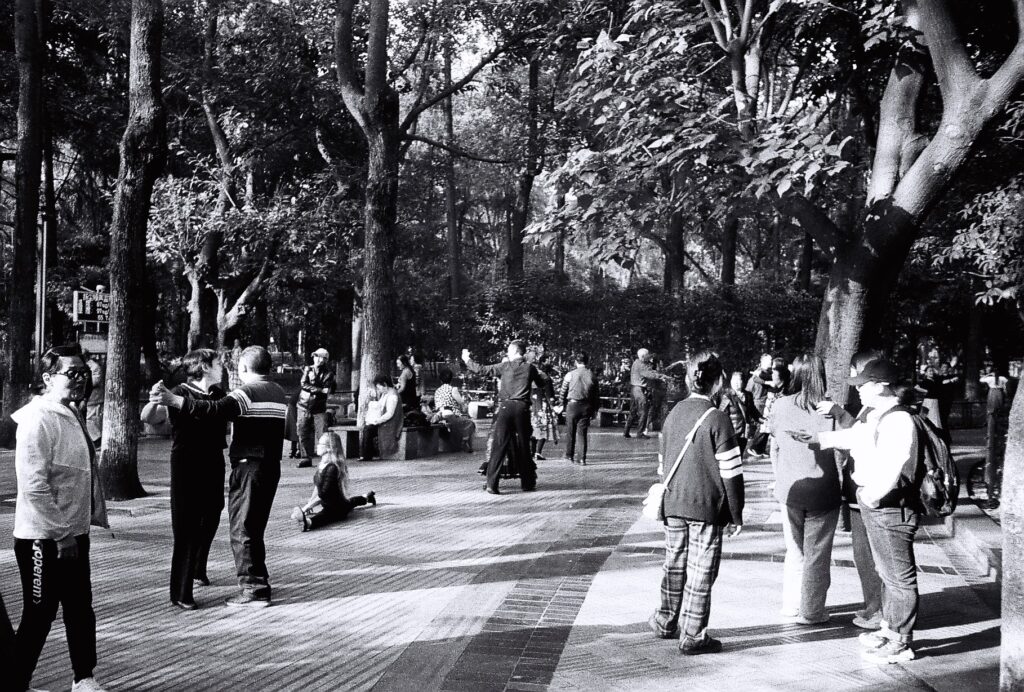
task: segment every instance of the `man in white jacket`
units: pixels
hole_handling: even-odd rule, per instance
[[[15,553],[23,587],[23,613],[15,639],[14,691],[27,689],[58,608],[62,607],[74,677],[72,692],[90,692],[102,689],[92,676],[96,661],[96,624],[92,604],[89,558],[89,532],[91,522],[106,526],[105,508],[94,474],[94,449],[81,416],[70,404],[83,401],[91,374],[74,346],[49,349],[40,360],[44,391],[10,416],[17,423],[16,450],[17,498],[14,529]]]
[[[888,361],[880,359],[869,362],[849,383],[856,387],[864,406],[870,409],[863,422],[858,422],[848,429],[812,434],[801,431],[789,431],[794,439],[828,448],[849,450],[855,462],[854,480],[858,487],[857,497],[872,553],[883,585],[881,630],[861,634],[860,641],[865,648],[862,657],[876,663],[897,663],[912,660],[916,655],[911,647],[919,602],[914,542],[921,511],[918,471],[918,444],[915,425],[909,413],[901,407],[894,391],[899,379],[898,369]]]

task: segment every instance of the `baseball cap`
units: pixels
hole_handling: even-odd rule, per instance
[[[899,372],[895,365],[890,361],[885,359],[876,359],[867,363],[858,375],[847,380],[849,384],[855,386],[863,384],[867,382],[874,382],[892,385],[896,384],[900,378]]]
[[[327,358],[329,357],[329,352],[323,348],[319,348],[314,351],[312,355],[317,356],[321,356]]]

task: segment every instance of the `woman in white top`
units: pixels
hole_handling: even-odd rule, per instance
[[[360,443],[360,460],[369,460],[375,456],[386,457],[394,455],[397,450],[403,421],[398,393],[391,384],[390,377],[385,374],[379,374],[373,380],[376,398],[368,403],[363,419],[363,425]]]

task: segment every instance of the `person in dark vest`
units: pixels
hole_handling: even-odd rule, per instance
[[[150,393],[150,402],[182,410],[181,415],[195,418],[234,422],[230,450],[229,513],[231,541],[241,593],[226,600],[227,606],[244,606],[265,607],[271,605],[271,589],[267,567],[264,535],[280,476],[280,467],[287,412],[287,398],[281,387],[268,379],[272,363],[270,355],[264,347],[252,346],[244,350],[238,362],[238,372],[243,385],[218,401],[185,398],[168,391],[162,381],[155,384]]]
[[[209,552],[218,527],[224,504],[225,467],[223,453],[226,435],[226,424],[221,421],[183,416],[180,411],[149,402],[141,413],[142,422],[157,426],[170,421],[172,432],[172,444],[170,460],[170,497],[172,530],[174,541],[171,559],[170,602],[185,611],[198,608],[193,595],[194,584],[208,586],[207,564]],[[220,387],[223,367],[217,353],[209,348],[190,351],[183,359],[182,366],[186,372],[186,382],[174,388],[173,393],[184,398],[217,401],[226,395]]]
[[[546,376],[540,373],[535,366],[524,361],[525,347],[523,341],[515,340],[508,345],[506,361],[489,365],[481,365],[474,362],[468,349],[462,350],[462,358],[470,372],[499,378],[498,399],[498,408],[495,414],[493,441],[487,469],[485,490],[491,494],[499,494],[498,481],[503,460],[509,447],[513,446],[522,489],[528,492],[536,490],[536,466],[529,453],[529,441],[531,437],[530,410],[530,393],[532,385],[544,388],[548,382]]]
[[[312,459],[315,455],[315,442],[326,430],[328,396],[334,392],[336,387],[335,376],[329,365],[329,352],[323,348],[319,348],[312,353],[313,363],[303,368],[296,411],[296,428],[303,457],[295,465],[299,468],[307,468],[312,466]]]
[[[14,640],[13,665],[0,671],[3,689],[27,690],[59,607],[62,611],[74,679],[71,692],[103,692],[92,673],[97,663],[96,620],[93,608],[90,569],[90,524],[108,527],[104,499],[95,462],[95,450],[81,414],[73,406],[85,400],[91,374],[75,345],[49,349],[39,360],[43,392],[10,416],[17,423],[15,460],[17,491],[14,521],[14,551],[23,587],[23,612]]]
[[[600,407],[600,402],[598,382],[592,371],[587,367],[589,358],[587,353],[581,351],[574,356],[576,368],[566,374],[561,387],[561,397],[565,412],[567,427],[567,440],[565,459],[576,464],[576,450],[579,449],[579,463],[586,466],[588,447],[588,431],[591,420]]]

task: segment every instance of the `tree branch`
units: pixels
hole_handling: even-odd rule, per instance
[[[516,159],[510,158],[498,158],[490,157],[474,154],[458,147],[454,146],[416,134],[411,134],[407,133],[402,138],[408,141],[412,141],[424,143],[441,149],[460,157],[485,163],[500,164],[507,164],[514,163]]]
[[[716,279],[707,272],[692,256],[689,252],[683,249],[681,253],[701,275],[709,284],[716,284]]]
[[[986,81],[984,102],[986,111],[985,117],[991,117],[996,109],[1001,109],[1017,89],[1024,75],[1024,0],[1015,0],[1014,4],[1017,17],[1018,31],[1018,40],[1014,49],[1000,68]]]
[[[353,52],[352,28],[353,14],[357,0],[338,0],[335,21],[335,58],[338,83],[343,98],[348,108],[364,131],[368,123],[364,114],[364,91],[358,80]]]
[[[429,22],[423,21],[421,30],[416,44],[411,52],[400,68],[396,70],[395,75],[403,74],[411,67],[418,57],[419,53],[425,42],[429,31]]]
[[[771,195],[772,201],[779,212],[792,217],[798,222],[803,230],[813,237],[821,249],[833,257],[848,244],[849,239],[827,215],[824,211],[799,194],[790,194],[780,198],[776,195]]]
[[[367,97],[371,103],[377,101],[387,88],[387,78],[388,56],[387,50],[389,9],[390,4],[389,0],[369,0],[370,6],[369,15],[367,55],[366,57],[364,89]]]
[[[709,0],[701,0],[704,6],[710,23],[717,42],[722,50],[728,51],[728,40],[726,36],[725,31],[718,18],[718,12],[713,6]]]
[[[950,14],[947,0],[912,0],[908,5],[908,14],[912,23],[916,19],[925,38],[938,81],[942,97],[947,103],[956,104],[981,81],[958,34],[957,28]]]

